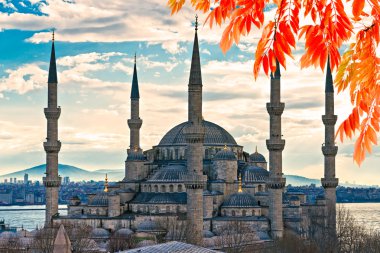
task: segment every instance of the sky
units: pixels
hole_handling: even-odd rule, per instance
[[[62,111],[59,121],[59,139],[63,142],[58,162],[89,170],[106,169],[123,169],[129,142],[129,131],[126,120],[130,117],[130,94],[133,66],[133,55],[137,53],[137,64],[140,94],[140,116],[143,120],[141,131],[141,147],[146,150],[157,144],[167,131],[187,119],[187,90],[194,33],[194,12],[187,4],[180,13],[171,16],[165,0],[126,1],[122,0],[103,1],[93,0],[24,0],[16,1],[0,0],[0,175],[45,163],[45,154],[42,144],[46,136],[46,120],[42,109],[47,106],[47,75],[51,46],[51,31],[54,27],[59,87],[59,101]],[[204,97],[203,110],[204,118],[225,128],[247,152],[252,153],[256,148],[269,159],[265,141],[269,136],[269,117],[265,107],[269,99],[269,79],[261,74],[255,82],[252,73],[255,49],[261,32],[255,29],[224,55],[218,45],[223,29],[218,27],[211,29],[203,23],[206,16],[198,12],[200,24],[199,34]],[[300,69],[299,60],[303,52],[302,41],[295,51],[295,59],[287,59],[287,70],[282,69],[282,100],[286,105],[282,118],[282,131],[286,144],[283,154],[283,172],[313,178],[323,178],[323,157],[321,148],[324,138],[324,127],[320,118],[324,111],[324,73],[319,69]],[[360,168],[352,162],[353,141],[347,140],[343,143],[337,141],[339,151],[336,160],[336,174],[342,182],[373,185],[380,185],[380,149],[377,145]],[[346,118],[352,109],[347,91],[336,95],[337,126]],[[275,6],[267,5],[266,21],[273,17]]]

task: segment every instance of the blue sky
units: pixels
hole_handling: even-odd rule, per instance
[[[59,137],[63,144],[59,162],[90,170],[101,169],[123,169],[129,135],[127,120],[129,116],[129,99],[134,52],[138,54],[138,75],[140,86],[142,127],[141,132],[141,143],[144,150],[156,145],[168,130],[187,119],[187,87],[194,30],[193,24],[195,13],[186,6],[180,14],[171,16],[165,0],[127,1],[118,0],[108,1],[87,0],[75,1],[42,1],[34,0],[12,1],[0,0],[0,174],[44,163],[45,158],[42,143],[46,136],[46,120],[42,114],[47,102],[47,73],[51,44],[51,29],[56,27],[56,49],[59,85],[59,105],[63,108],[59,124]],[[256,82],[252,75],[254,52],[260,33],[257,29],[223,56],[218,44],[223,29],[217,28],[211,30],[206,26],[201,26],[199,32],[204,92],[204,118],[225,127],[248,152],[253,152],[256,146],[268,158],[265,141],[268,136],[269,119],[265,106],[269,98],[269,80],[261,75]],[[324,129],[321,120],[323,109],[324,76],[320,70],[308,69],[300,71],[298,61],[303,48],[301,43],[296,53],[296,60],[288,59],[288,69],[282,73],[283,90],[282,99],[287,104],[283,117],[283,133],[287,143],[284,152],[284,172],[315,178],[323,177],[323,157],[320,149],[323,142]],[[377,168],[380,155],[378,146],[359,169],[352,161],[352,142],[347,141],[343,144],[339,143],[339,154],[337,158],[337,176],[343,181],[367,184],[379,184],[380,173]],[[348,97],[346,93],[336,96],[336,113],[339,117],[338,124],[347,116],[350,110]],[[268,16],[273,15],[273,9],[268,7]],[[200,23],[204,20],[206,16],[200,15]]]

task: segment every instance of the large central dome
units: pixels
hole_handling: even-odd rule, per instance
[[[203,121],[205,128],[205,136],[204,145],[216,146],[223,145],[232,146],[236,146],[237,144],[233,137],[224,129],[218,125],[208,121]],[[187,145],[183,131],[185,127],[188,122],[183,122],[170,130],[161,140],[158,146],[186,145]]]

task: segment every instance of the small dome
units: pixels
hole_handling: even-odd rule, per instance
[[[145,161],[146,159],[143,153],[139,151],[138,152],[132,151],[130,151],[127,157],[127,161]]]
[[[137,227],[137,231],[140,232],[152,232],[163,231],[163,230],[155,221],[151,220],[143,220]]]
[[[187,170],[185,166],[181,165],[169,165],[158,170],[151,178],[146,181],[151,182],[182,182],[184,177],[187,172]]]
[[[80,198],[76,195],[70,198],[72,199],[69,200],[80,200]]]
[[[120,229],[116,231],[116,235],[120,237],[125,237],[129,236],[134,233],[131,229],[125,228],[121,228],[123,229]]]
[[[257,205],[257,203],[254,197],[247,193],[236,193],[231,195],[223,202],[222,207],[256,207]]]
[[[103,192],[96,194],[93,198],[89,204],[91,206],[108,206],[108,193],[106,192]]]
[[[17,234],[13,232],[7,231],[3,232],[0,234],[0,236],[3,240],[4,239],[16,238],[17,236]]]
[[[227,149],[227,148],[220,150],[214,157],[214,160],[232,160],[232,161],[236,160],[236,156],[235,155],[232,151]]]
[[[96,228],[92,230],[91,234],[91,238],[96,238],[94,239],[98,238],[105,239],[109,238],[109,233],[106,229],[100,228]]]
[[[261,154],[257,152],[257,149],[256,152],[251,154],[249,157],[251,162],[264,163],[266,163],[266,161],[265,157]]]
[[[215,236],[211,231],[207,230],[203,230],[203,237],[206,238],[210,238],[214,236]]]
[[[242,176],[242,181],[245,183],[250,183],[267,181],[269,177],[269,172],[263,168],[255,166],[249,165],[243,169]]]

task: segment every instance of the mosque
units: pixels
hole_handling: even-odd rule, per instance
[[[338,181],[335,177],[335,156],[337,151],[333,139],[335,121],[333,93],[331,72],[328,66],[326,84],[326,115],[322,116],[326,127],[326,138],[322,149],[325,156],[325,176],[322,180],[322,184],[326,190],[325,197],[318,198],[316,203],[306,203],[306,196],[298,192],[286,192],[282,169],[282,151],[286,142],[281,137],[281,117],[285,104],[280,102],[280,69],[278,64],[276,72],[271,75],[271,97],[267,107],[270,118],[270,138],[266,141],[269,152],[269,164],[264,156],[257,151],[249,155],[220,124],[204,120],[202,113],[202,80],[197,29],[196,22],[188,91],[188,120],[173,127],[164,135],[159,143],[148,150],[142,150],[140,146],[140,128],[143,122],[140,117],[139,106],[140,95],[135,55],[134,68],[130,99],[131,103],[131,114],[128,123],[130,130],[130,143],[125,164],[125,177],[116,183],[108,184],[107,179],[103,191],[90,194],[86,203],[77,197],[72,198],[68,206],[68,214],[64,216],[58,214],[57,190],[61,180],[58,174],[58,154],[60,147],[58,136],[57,123],[61,109],[57,105],[57,80],[54,45],[53,41],[49,74],[48,108],[44,109],[48,122],[48,137],[44,145],[47,155],[47,174],[44,180],[47,196],[46,224],[68,222],[92,225],[94,237],[107,238],[110,232],[161,234],[169,236],[171,232],[164,226],[170,220],[184,220],[190,235],[186,241],[198,245],[205,239],[220,235],[229,224],[236,221],[247,226],[258,241],[282,236],[285,229],[307,236],[309,230],[310,220],[308,214],[316,210],[335,211],[335,191]]]

